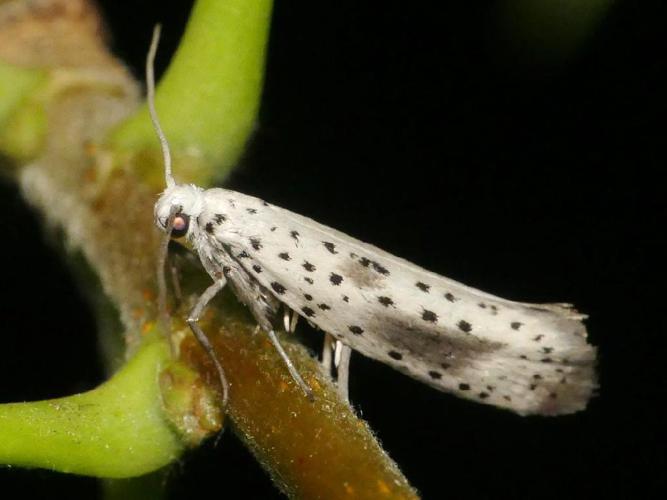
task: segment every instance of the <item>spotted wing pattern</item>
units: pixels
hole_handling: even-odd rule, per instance
[[[431,272],[312,220],[246,195],[221,189],[205,191],[206,205],[217,209],[203,211],[199,223],[204,228],[209,244],[225,248],[246,271],[249,280],[255,280],[275,297],[312,323],[361,353],[391,366],[438,389],[466,398],[512,410],[518,413],[551,415],[571,413],[583,409],[595,388],[595,348],[587,343],[584,317],[567,304],[534,305],[510,301],[488,294]]]

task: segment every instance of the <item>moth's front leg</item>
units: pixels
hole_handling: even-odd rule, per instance
[[[274,330],[270,329],[267,333],[273,345],[285,363],[292,378],[301,388],[304,392],[306,396],[310,401],[314,401],[314,397],[311,389],[302,378],[295,367],[280,343]]]
[[[223,406],[227,405],[229,389],[229,385],[222,366],[208,338],[198,324],[200,316],[207,305],[225,286],[228,281],[223,277],[221,277],[209,286],[199,298],[186,321],[190,327],[197,340],[213,362],[218,374],[223,393]]]

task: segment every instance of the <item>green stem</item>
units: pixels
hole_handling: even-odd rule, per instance
[[[0,463],[43,468],[79,474],[117,478],[131,477],[151,472],[173,461],[183,451],[183,444],[173,427],[167,422],[162,408],[158,375],[161,366],[171,359],[164,342],[149,342],[109,381],[94,390],[68,397],[37,402],[0,405]]]
[[[156,99],[156,105],[162,125],[173,149],[178,167],[176,172],[179,182],[209,183],[213,176],[223,176],[237,161],[254,126],[259,106],[263,77],[265,53],[270,23],[272,0],[201,0],[196,3],[180,45],[167,71],[160,81]],[[158,147],[145,104],[132,119],[125,122],[113,135],[110,146],[117,151],[122,150],[135,152]],[[147,172],[162,171],[157,165],[147,165]]]
[[[0,149],[7,155],[24,160],[36,154],[41,147],[45,129],[45,121],[44,114],[39,105],[39,99],[35,99],[34,95],[39,86],[45,82],[45,72],[40,70],[23,68],[0,61]]]

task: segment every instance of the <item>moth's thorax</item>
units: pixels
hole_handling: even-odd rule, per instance
[[[191,220],[196,218],[205,208],[205,203],[203,195],[203,189],[191,184],[186,184],[182,185],[178,185],[167,188],[160,196],[154,207],[154,217],[155,223],[161,230],[165,230],[166,224],[172,209],[172,207],[176,207],[177,212],[189,216]]]

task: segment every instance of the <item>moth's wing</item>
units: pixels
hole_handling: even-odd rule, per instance
[[[253,214],[244,215],[229,242],[243,257],[240,261],[247,271],[280,300],[319,327],[365,355],[391,365],[400,371],[442,390],[470,399],[506,408],[522,414],[565,414],[583,409],[595,388],[595,349],[587,343],[583,316],[565,304],[536,305],[513,302],[499,298],[438,275],[307,218],[274,206],[261,204]]]

